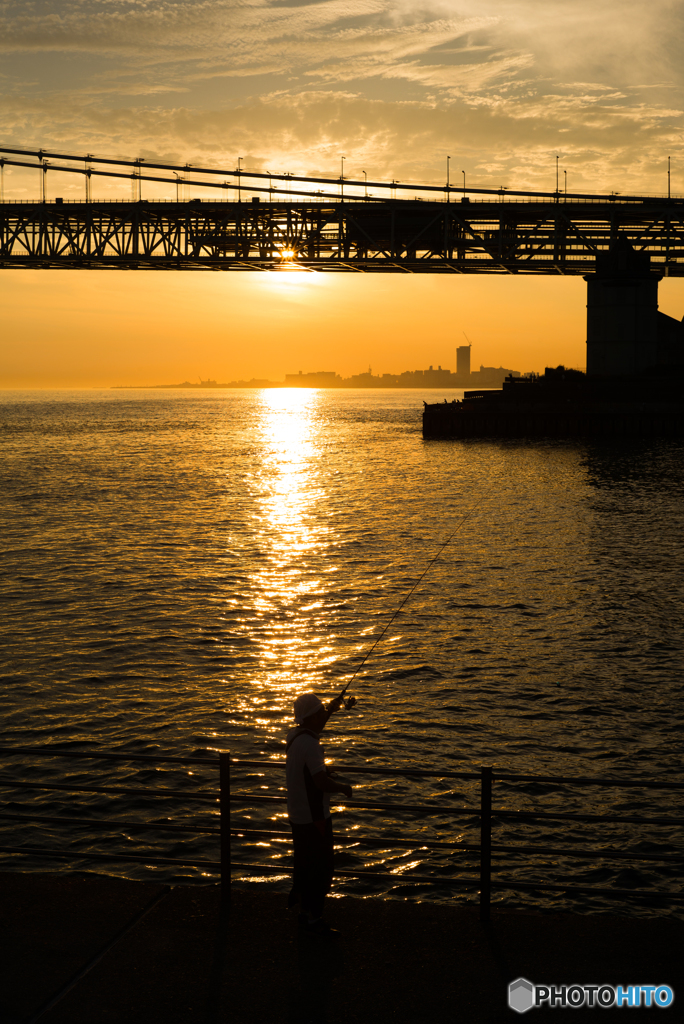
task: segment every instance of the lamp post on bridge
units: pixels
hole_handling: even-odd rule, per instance
[[[84,162],[85,195],[86,204],[90,203],[92,198],[91,191],[91,180],[92,170],[89,165],[91,157],[90,153],[85,155]]]
[[[137,200],[140,202],[142,198],[142,192],[141,187],[142,183],[141,170],[141,165],[143,161],[144,163],[144,158],[137,158],[135,164],[137,167],[137,174],[138,175],[134,174],[134,179],[137,175]]]
[[[37,154],[38,158],[38,166],[40,177],[40,201],[45,203],[45,185],[44,176],[46,172],[45,166],[46,162],[43,158],[43,151],[39,150]]]

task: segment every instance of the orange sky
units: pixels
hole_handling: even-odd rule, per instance
[[[663,194],[667,187],[667,157],[671,156],[673,194],[684,192],[683,68],[684,8],[680,0],[602,0],[424,0],[419,6],[397,0],[112,0],[6,0],[0,7],[0,144],[151,161],[276,171],[337,175],[344,154],[346,176],[443,184],[448,154],[454,183],[465,173],[470,186],[553,189],[558,155],[561,187],[573,189]],[[252,274],[0,270],[3,345],[0,354],[0,387],[86,386],[261,377],[279,380],[287,371],[329,369],[348,375],[371,367],[378,373],[455,364],[454,348],[470,337],[473,365],[498,365],[526,372],[559,363],[585,365],[585,286],[581,278],[539,278]],[[37,171],[4,168],[4,193],[7,200],[38,198]],[[679,319],[684,315],[684,281],[668,279],[660,287],[660,308]],[[48,197],[82,198],[83,179],[51,175]],[[130,194],[130,185],[93,179],[94,199]]]
[[[455,370],[455,346],[466,343],[464,332],[472,344],[472,365],[500,365],[524,372],[562,363],[583,368],[585,357],[585,284],[582,278],[488,276],[280,274],[169,272],[28,271],[11,270],[0,273],[0,294],[4,338],[0,387],[82,387],[175,382],[211,378],[221,381],[253,377],[280,380],[288,372],[328,369],[346,376],[372,368],[375,374],[440,365]],[[668,279],[660,284],[660,308],[680,319],[684,309],[684,280]]]

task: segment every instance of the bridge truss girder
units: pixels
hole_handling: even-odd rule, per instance
[[[625,202],[503,202],[439,203],[405,200],[342,203],[304,202],[247,203],[193,202],[4,203],[0,205],[0,267],[107,269],[303,270],[344,272],[564,274],[581,275],[593,272],[596,254],[607,250],[619,236],[630,241],[635,250],[649,253],[653,267],[669,276],[684,276],[684,205],[681,201]]]

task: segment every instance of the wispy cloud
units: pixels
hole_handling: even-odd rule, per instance
[[[571,187],[656,188],[661,184],[663,156],[684,157],[680,96],[684,81],[680,56],[684,39],[682,0],[602,0],[423,0],[324,0],[292,4],[262,0],[8,0],[0,6],[0,50],[14,70],[1,80],[0,135],[7,140],[47,145],[58,141],[110,153],[137,152],[234,164],[239,154],[273,167],[324,171],[344,150],[349,165],[394,177],[442,177],[445,154],[458,152],[470,178],[522,185],[547,185],[558,152],[569,169]]]

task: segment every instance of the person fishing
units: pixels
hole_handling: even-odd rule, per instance
[[[356,701],[352,696],[345,701],[342,694],[325,706],[316,694],[310,692],[299,695],[294,702],[295,728],[289,731],[286,742],[286,769],[288,814],[294,840],[294,861],[293,884],[288,901],[288,908],[300,903],[300,923],[305,932],[317,935],[330,935],[335,933],[323,919],[324,900],[332,885],[333,869],[333,834],[329,803],[329,794],[341,793],[349,799],[353,796],[351,786],[337,781],[327,772],[319,737],[330,717],[344,705],[350,709]]]
[[[289,731],[286,742],[286,766],[288,814],[294,841],[294,862],[293,883],[288,902],[290,908],[299,903],[301,908],[300,922],[305,930],[313,934],[328,935],[333,931],[323,919],[324,900],[332,885],[333,869],[333,836],[329,805],[329,793],[343,793],[349,800],[352,796],[351,785],[336,782],[326,769],[319,737],[331,715],[344,706],[349,710],[356,702],[354,696],[344,697],[390,627],[456,534],[473,513],[474,505],[462,518],[417,579],[365,654],[341,693],[325,707],[317,695],[310,692],[299,695],[294,702],[295,728]]]

